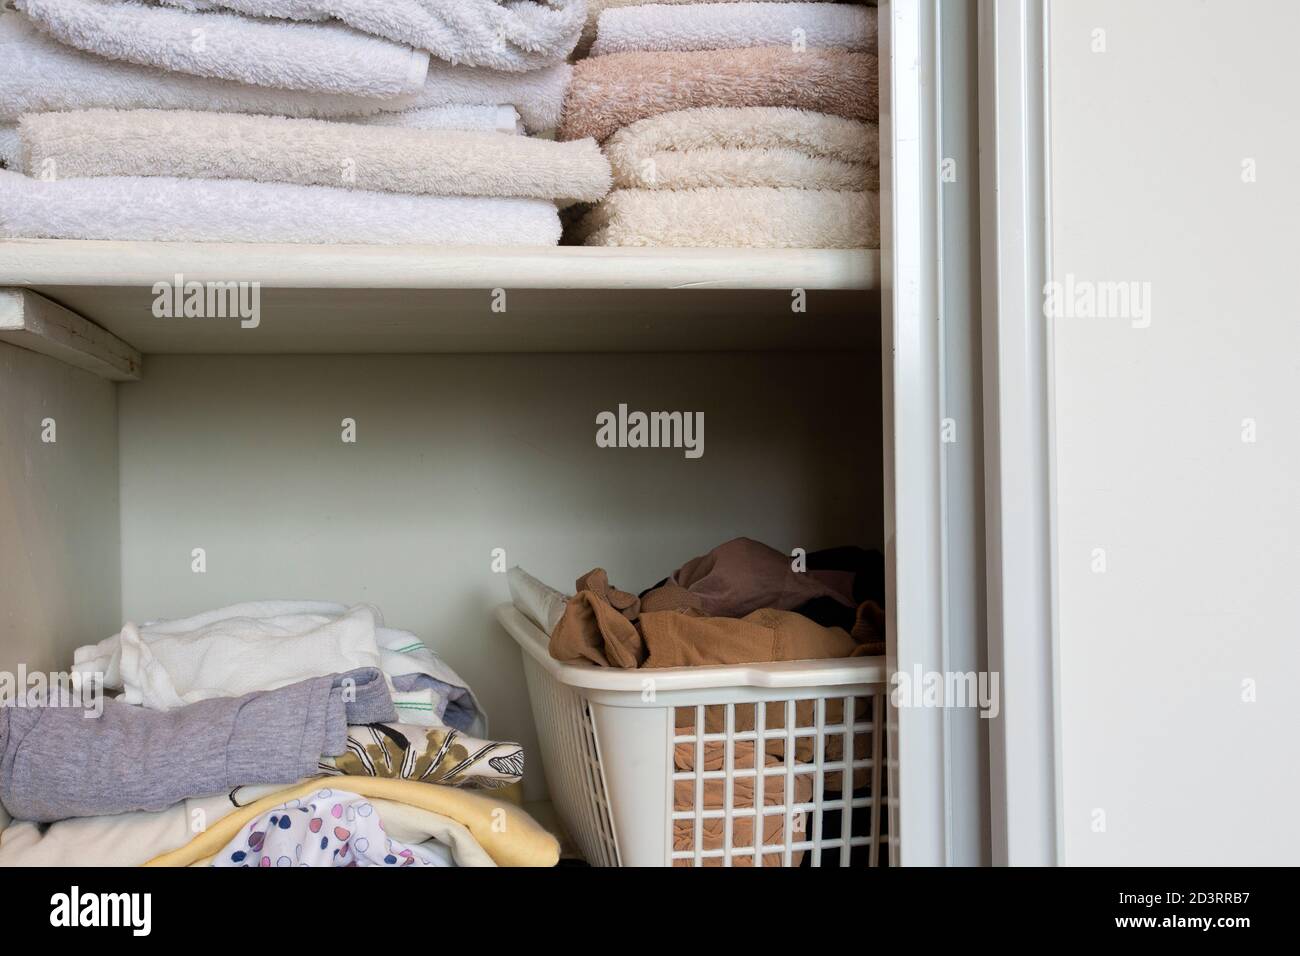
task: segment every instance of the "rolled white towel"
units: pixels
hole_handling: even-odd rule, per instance
[[[490,246],[553,246],[559,242],[561,227],[555,203],[544,200],[508,198],[418,196],[237,180],[199,180],[156,177],[118,177],[42,180],[0,170],[0,237],[204,242],[404,244]]]
[[[724,2],[681,5],[652,4],[611,9],[600,14],[592,55],[632,51],[695,51],[798,44],[870,52],[877,49],[877,12],[875,8],[831,3]]]
[[[429,53],[330,23],[286,23],[221,12],[195,12],[113,0],[16,0],[17,7],[56,40],[81,50],[106,57],[182,73],[266,87],[380,97],[418,93],[424,86],[429,60]]]
[[[507,583],[514,606],[549,636],[554,630],[563,614],[568,598],[562,593],[529,574],[517,565],[507,571]]]
[[[22,113],[98,108],[138,108],[183,109],[325,118],[351,117],[451,105],[511,105],[517,108],[528,131],[553,130],[559,123],[573,68],[567,63],[523,74],[437,63],[431,64],[423,89],[418,94],[384,99],[343,94],[274,89],[176,73],[90,55],[49,38],[19,13],[0,14],[0,122],[14,123]]]
[[[587,14],[586,0],[542,0],[538,2],[491,0],[160,0],[164,3],[194,9],[229,9],[253,16],[307,21],[333,18],[361,31],[429,51],[437,58],[453,63],[489,67],[513,72],[533,70],[563,61],[576,47]]]
[[[25,167],[28,174],[76,178],[150,176],[288,183],[416,195],[513,197],[594,202],[603,197],[610,187],[609,163],[594,140],[556,141],[492,132],[371,127],[320,120],[251,115],[158,110],[92,110],[26,115],[19,121]]]

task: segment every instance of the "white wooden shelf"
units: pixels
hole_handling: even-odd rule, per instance
[[[865,250],[758,250],[551,248],[528,249],[119,242],[59,240],[0,240],[0,287],[28,288],[103,327],[142,353],[287,353],[673,351],[876,348],[879,341],[879,253]],[[260,325],[242,329],[237,318],[156,318],[152,310],[155,282],[187,281],[260,283]],[[493,290],[506,290],[506,312],[492,311]],[[791,309],[795,289],[806,291],[806,312]]]

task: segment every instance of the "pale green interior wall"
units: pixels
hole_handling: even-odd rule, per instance
[[[0,670],[14,673],[20,667],[44,673],[68,667],[75,646],[111,635],[121,623],[120,597],[117,408],[114,384],[38,353],[0,342]],[[53,442],[42,441],[44,419],[53,419]]]
[[[493,548],[556,586],[570,589],[576,576],[600,565],[624,588],[642,590],[693,556],[735,535],[750,535],[784,549],[852,543],[882,545],[879,356],[867,353],[630,355],[149,356],[144,380],[120,386],[122,529],[122,610],[129,619],[176,616],[245,599],[299,597],[375,603],[390,624],[416,632],[473,684],[491,717],[493,735],[522,742],[537,767],[536,741],[517,649],[492,616],[494,606],[509,599],[505,579],[490,569]],[[624,402],[634,409],[704,411],[705,455],[688,461],[679,450],[600,449],[595,446],[595,416]],[[357,420],[357,444],[340,441],[340,420]],[[207,573],[191,572],[191,550],[206,549]],[[543,797],[541,775],[529,777],[529,798]]]

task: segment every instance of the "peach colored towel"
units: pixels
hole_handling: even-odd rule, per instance
[[[877,57],[873,54],[824,49],[795,50],[784,46],[716,51],[616,53],[576,63],[558,139],[593,137],[601,141],[635,121],[670,111],[707,106],[778,106],[799,108],[865,121],[878,120]]]

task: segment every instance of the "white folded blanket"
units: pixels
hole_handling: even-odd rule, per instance
[[[125,625],[119,633],[95,645],[82,646],[74,652],[74,674],[101,674],[105,690],[123,690],[124,701],[166,711],[213,697],[238,697],[254,691],[270,690],[316,677],[364,667],[379,668],[381,655],[375,638],[380,614],[369,605],[359,605],[340,615],[324,613],[311,602],[256,602],[219,609],[184,619]]]
[[[518,197],[593,202],[604,196],[610,185],[609,164],[593,139],[558,142],[493,132],[370,127],[320,120],[251,115],[157,110],[93,110],[25,115],[19,123],[26,169],[32,175],[52,167],[60,177],[160,176],[197,179],[235,179],[422,195]]]
[[[350,117],[458,104],[515,106],[529,131],[553,130],[559,123],[573,68],[568,63],[524,74],[432,63],[423,88],[418,94],[385,99],[342,94],[273,89],[170,72],[89,55],[50,39],[20,14],[0,14],[0,103],[0,122],[15,122],[22,113],[95,108],[144,108],[204,110],[324,118]]]
[[[878,193],[758,187],[673,190],[618,189],[612,192],[577,225],[575,236],[587,245],[660,247],[835,248],[880,248]]]
[[[632,51],[693,51],[800,44],[809,47],[829,47],[875,53],[877,46],[877,13],[874,8],[828,3],[725,2],[682,5],[646,5],[607,10],[600,15],[592,55]]]
[[[473,246],[550,246],[558,244],[561,230],[558,211],[553,202],[537,199],[422,196],[366,192],[328,187],[229,180],[194,180],[159,177],[118,177],[42,180],[0,171],[0,237],[97,239],[106,240],[460,245]]]
[[[255,16],[299,20],[337,19],[356,29],[431,52],[435,57],[453,63],[490,67],[514,72],[532,70],[564,60],[577,44],[586,16],[586,0],[383,0],[197,0],[161,0],[169,4],[191,8],[224,8]]]
[[[195,12],[113,0],[16,0],[18,8],[58,41],[93,54],[192,75],[236,81],[257,86],[381,97],[417,93],[423,88],[430,58],[427,52],[330,23],[297,24],[245,17],[225,12]]]
[[[879,189],[879,133],[877,124],[796,109],[776,107],[707,107],[672,111],[638,121],[614,134],[604,145],[617,188],[680,189],[710,186],[763,186],[858,191]]]
[[[549,636],[554,630],[563,614],[568,597],[537,579],[516,565],[507,571],[507,583],[514,606]]]
[[[362,116],[342,117],[341,121],[365,125],[390,126],[419,129],[469,130],[518,134],[524,132],[525,127],[515,107],[506,105],[463,105],[457,104]]]

